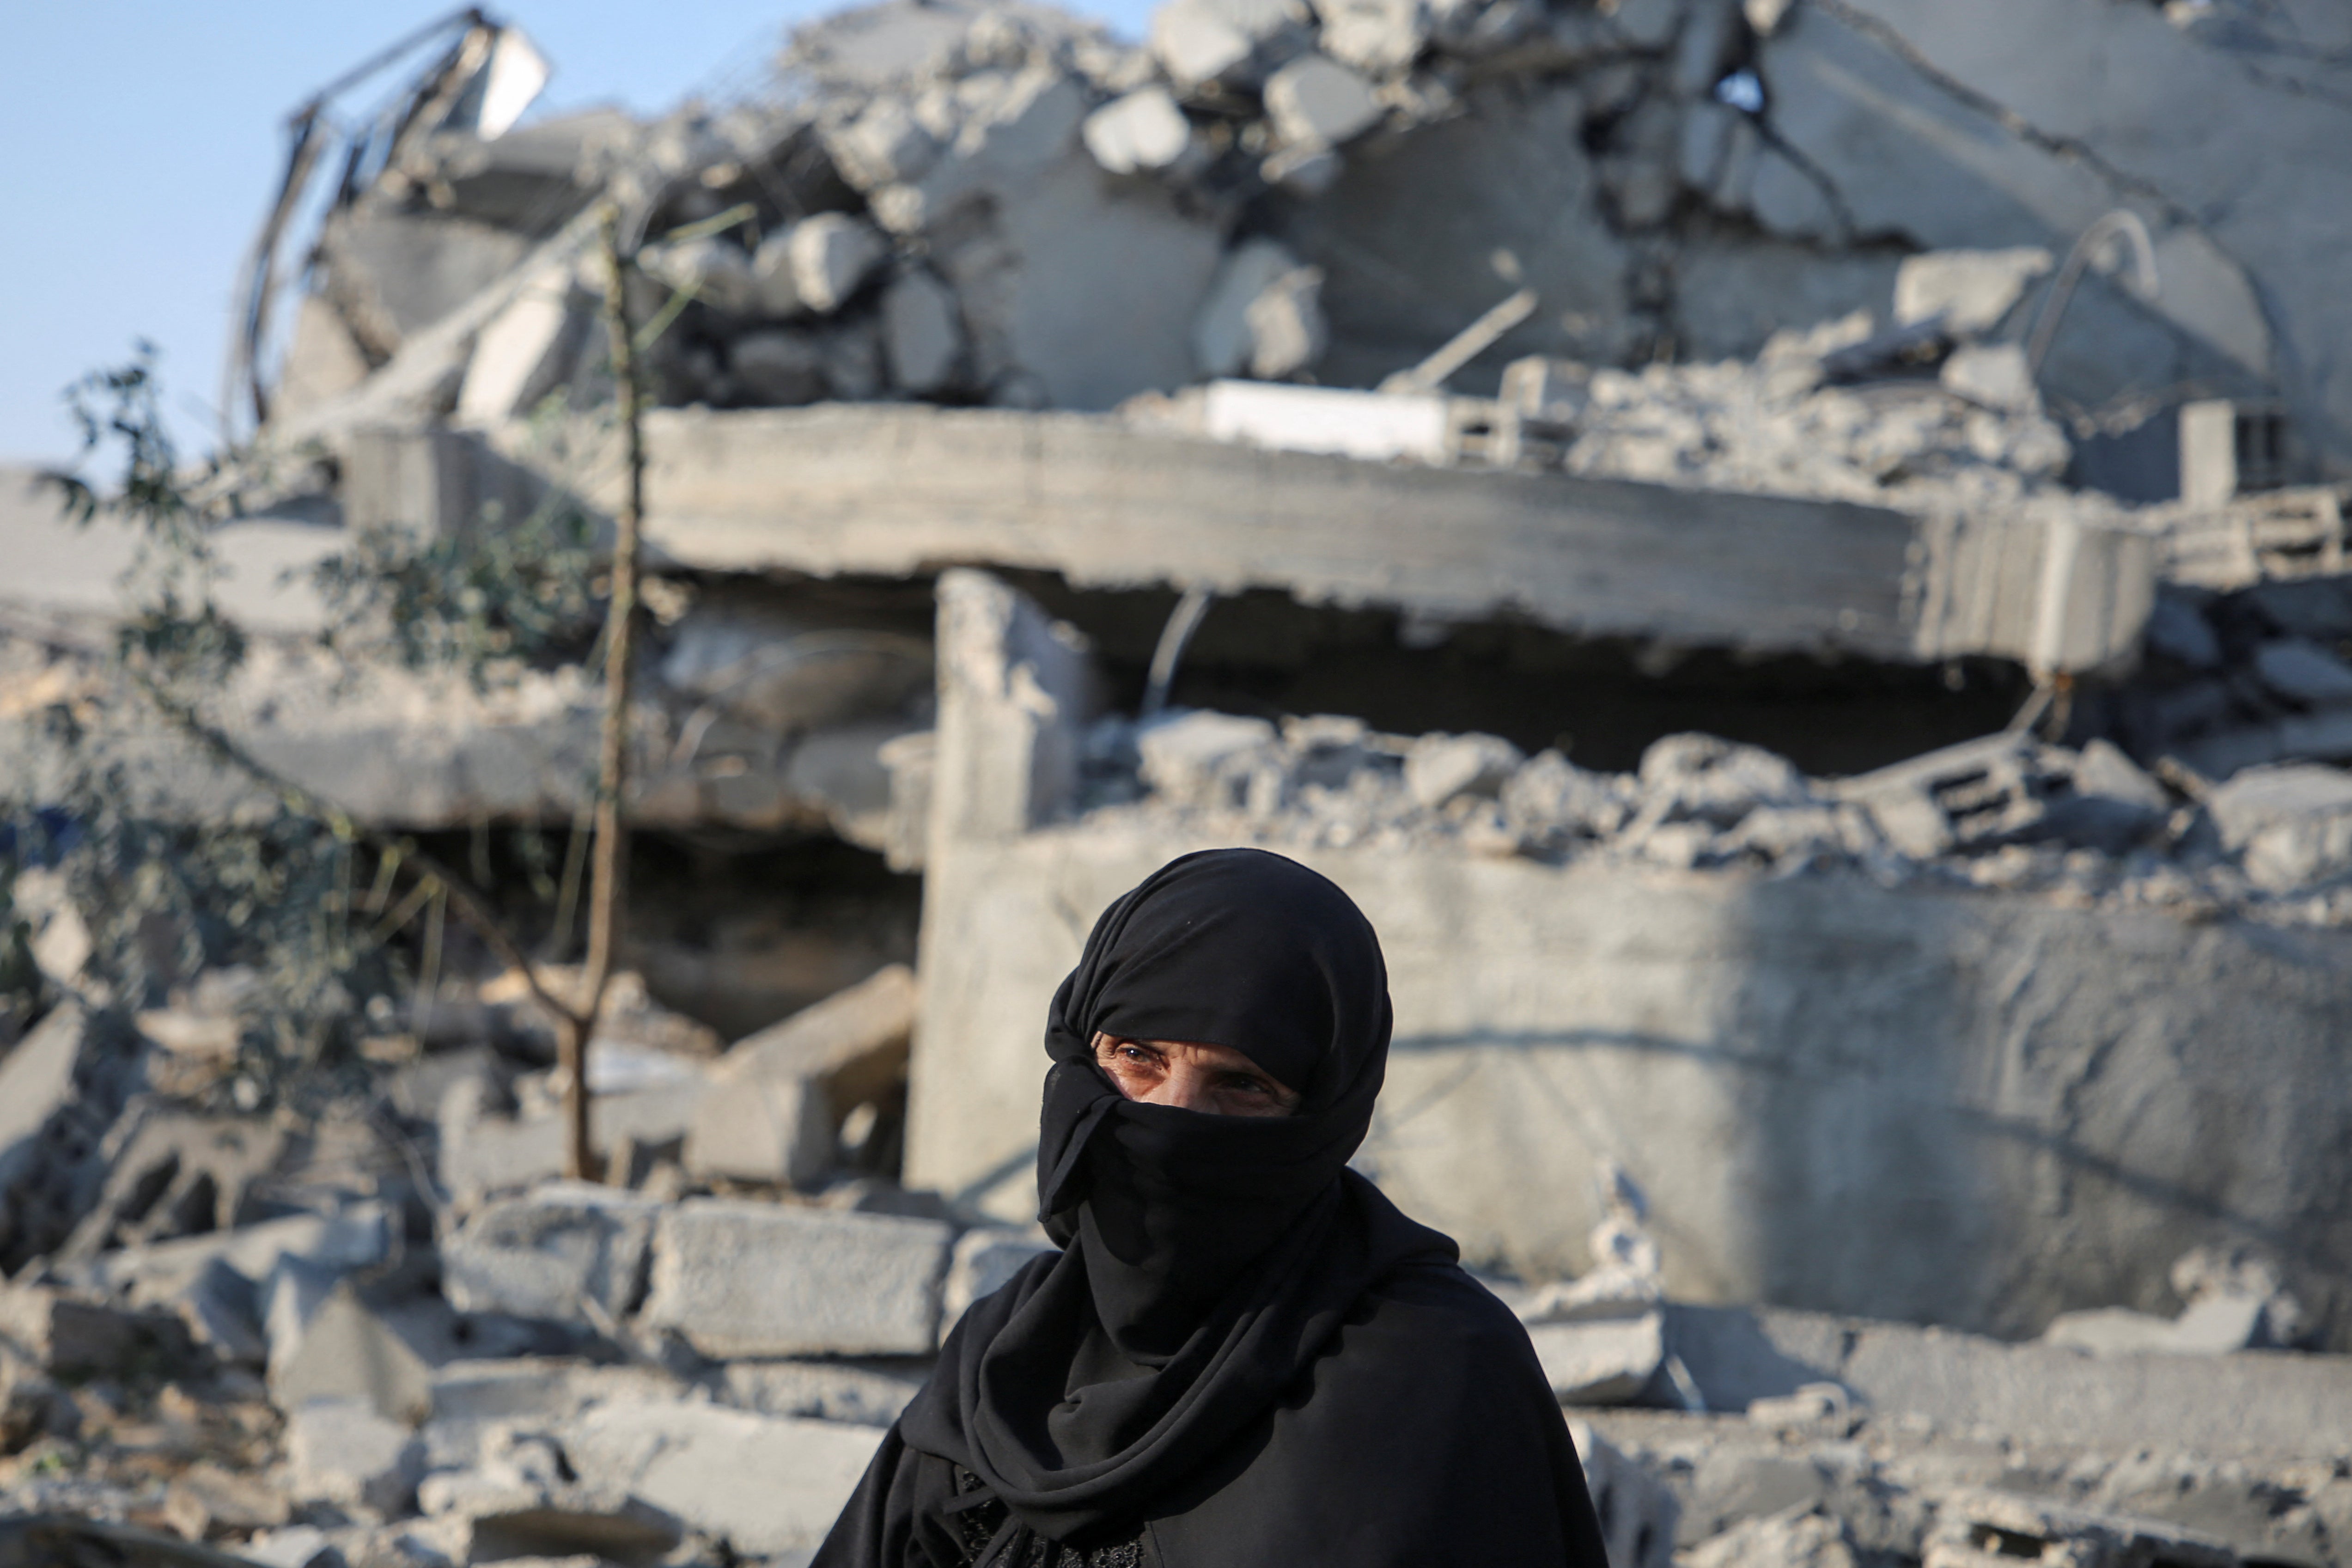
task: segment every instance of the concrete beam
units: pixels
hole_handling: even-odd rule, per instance
[[[663,410],[649,418],[648,538],[670,563],[706,570],[911,577],[961,565],[1045,569],[1088,587],[1185,586],[1286,591],[1305,603],[1388,607],[1457,621],[1516,615],[1565,631],[1768,651],[1832,650],[1902,662],[1980,653],[2073,670],[2128,658],[2153,595],[2155,547],[2137,531],[2011,516],[1937,521],[1845,502],[1723,493],[1559,476],[1400,466],[1232,446],[1137,430],[1106,416],[886,405],[839,405],[792,410]],[[590,461],[574,471],[612,475],[614,465]]]

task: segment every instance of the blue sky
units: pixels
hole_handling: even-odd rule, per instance
[[[71,456],[77,440],[58,393],[86,370],[123,361],[142,336],[157,344],[175,427],[191,453],[208,445],[236,274],[279,170],[281,120],[300,100],[371,53],[451,8],[438,0],[79,0],[74,5],[13,5],[0,63],[0,462],[57,460]],[[697,0],[626,4],[597,0],[514,0],[492,12],[524,26],[556,68],[533,116],[614,101],[646,114],[745,78],[770,59],[788,26],[835,7],[809,0]],[[1084,0],[1075,7],[1139,35],[1149,0]]]

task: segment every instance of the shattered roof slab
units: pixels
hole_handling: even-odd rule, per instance
[[[2019,519],[1930,519],[1847,502],[1728,493],[1561,476],[1429,468],[1230,446],[1151,433],[1094,416],[867,405],[793,410],[664,411],[648,417],[647,537],[672,565],[701,570],[908,577],[962,563],[1048,570],[1083,587],[1195,586],[1286,591],[1306,603],[1383,607],[1458,621],[1515,615],[1565,631],[1768,651],[1832,650],[1903,662],[1984,653],[2060,670],[2094,668],[2128,654],[2153,595],[2154,545],[2126,529]]]

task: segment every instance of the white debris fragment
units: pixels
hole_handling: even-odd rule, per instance
[[[1166,88],[1154,86],[1136,90],[1090,113],[1085,121],[1082,134],[1087,150],[1107,172],[1123,174],[1175,168],[1192,149],[1192,128]]]
[[[1954,351],[1945,361],[1937,378],[1945,388],[1988,409],[2018,413],[2038,413],[2042,402],[2022,347],[2012,343],[1967,345]]]
[[[1192,324],[1192,345],[1196,364],[1203,374],[1216,378],[1245,373],[1259,380],[1278,380],[1309,367],[1320,357],[1328,340],[1328,326],[1320,307],[1321,269],[1302,266],[1287,248],[1271,238],[1255,237],[1237,245],[1223,259]]]
[[[1526,758],[1514,744],[1497,736],[1473,733],[1458,735],[1431,734],[1415,742],[1404,759],[1404,782],[1407,792],[1424,808],[1434,810],[1465,795],[1495,798]]]
[[[1902,324],[1937,321],[1955,338],[1972,339],[1990,332],[2006,320],[2033,281],[2050,271],[2053,258],[2046,249],[2028,247],[2000,250],[1944,250],[1906,257],[1897,269],[1894,299],[1894,320]]]
[[[1283,146],[1318,149],[1337,147],[1367,131],[1381,120],[1383,110],[1370,80],[1324,54],[1309,54],[1286,65],[1267,79],[1264,99],[1278,141]]]
[[[784,237],[793,281],[793,295],[800,304],[818,315],[831,315],[842,307],[890,253],[889,241],[871,224],[847,215],[830,213],[811,216],[793,226]]]

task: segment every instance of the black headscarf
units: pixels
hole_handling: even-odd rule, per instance
[[[1106,910],[1050,1010],[1038,1168],[1041,1220],[1062,1248],[968,1311],[816,1562],[875,1565],[962,1562],[953,1516],[982,1502],[1003,1505],[985,1562],[1027,1560],[1027,1538],[1079,1542],[1148,1524],[1171,1566],[1313,1562],[1353,1532],[1349,1563],[1604,1563],[1565,1426],[1516,1320],[1454,1268],[1452,1240],[1409,1220],[1346,1164],[1368,1131],[1392,1026],[1384,965],[1372,928],[1341,889],[1303,866],[1259,850],[1214,850],[1176,859]],[[1095,1062],[1097,1034],[1234,1048],[1301,1097],[1288,1117],[1229,1117],[1127,1100]]]

